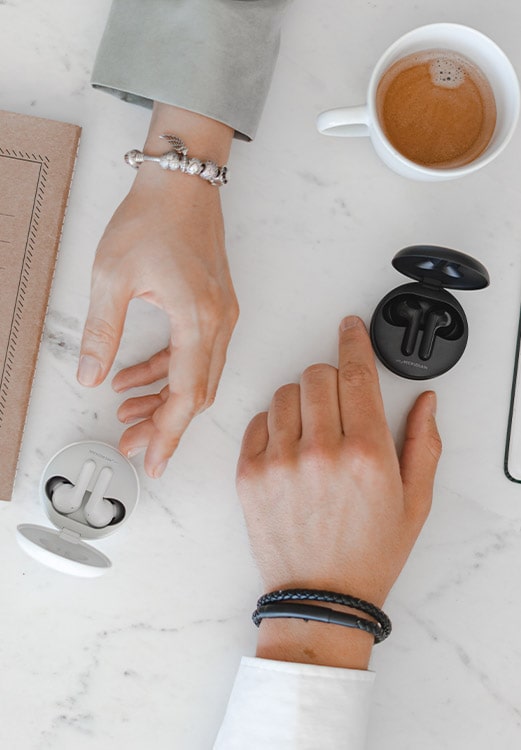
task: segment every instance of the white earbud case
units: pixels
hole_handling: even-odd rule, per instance
[[[32,524],[20,524],[17,529],[17,538],[22,548],[35,559],[62,572],[84,577],[100,576],[111,567],[111,561],[101,552],[85,541],[99,539],[117,531],[133,512],[139,498],[139,483],[136,471],[128,459],[112,446],[96,441],[86,441],[72,444],[64,448],[52,457],[45,468],[40,481],[39,493],[47,514],[56,529]],[[85,517],[84,508],[103,467],[109,467],[113,473],[103,496],[119,502],[123,507],[123,515],[102,528],[97,528],[89,524]],[[51,500],[53,484],[61,480],[75,484],[86,461],[94,461],[95,467],[87,487],[86,500],[79,509],[69,514],[58,512],[54,507]]]

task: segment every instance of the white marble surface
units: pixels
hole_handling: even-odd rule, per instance
[[[386,604],[396,626],[392,638],[373,653],[378,679],[368,747],[484,750],[489,747],[518,748],[521,741],[519,622],[521,618],[521,487],[505,480],[502,466],[515,338],[521,293],[520,132],[500,158],[480,173],[449,184],[415,184],[393,174],[380,163],[367,142],[327,139],[315,133],[314,117],[322,108],[362,101],[370,68],[387,45],[409,28],[436,21],[464,22],[491,35],[521,72],[521,5],[511,0],[466,0],[419,3],[415,0],[296,1],[286,18],[279,64],[256,143],[235,143],[230,165],[232,180],[223,192],[230,262],[242,311],[216,404],[193,424],[162,480],[148,480],[136,459],[143,489],[140,504],[125,529],[97,545],[113,559],[114,569],[104,578],[85,582],[52,571],[26,557],[14,541],[17,523],[46,523],[37,498],[38,477],[51,454],[71,441],[90,438],[116,443],[121,429],[115,417],[117,399],[107,384],[93,393],[76,385],[75,369],[82,324],[87,308],[89,270],[99,235],[133,179],[120,154],[142,143],[149,113],[90,89],[89,76],[110,1],[0,0],[1,108],[82,124],[83,136],[25,434],[14,499],[0,506],[0,745],[15,750],[210,749],[241,653],[253,653],[256,633],[248,618],[259,589],[234,488],[234,469],[243,428],[279,384],[297,378],[307,363],[335,360],[337,322],[350,311],[368,320],[382,295],[404,281],[390,265],[396,250],[413,243],[445,244],[477,256],[489,269],[492,281],[489,290],[457,294],[470,320],[469,346],[457,368],[432,383],[439,395],[439,424],[445,444],[432,513],[411,560]],[[154,309],[134,305],[117,365],[129,364],[160,347],[165,339],[165,323]],[[389,418],[399,437],[405,410],[424,387],[379,369]]]

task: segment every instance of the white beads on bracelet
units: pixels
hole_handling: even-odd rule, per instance
[[[159,136],[168,141],[173,149],[159,156],[152,156],[136,149],[127,152],[124,157],[127,164],[136,169],[145,161],[157,162],[161,168],[173,171],[178,170],[186,174],[197,175],[211,184],[219,187],[227,183],[227,166],[219,166],[211,160],[202,160],[192,157],[188,158],[188,149],[182,140],[177,136],[166,134]]]

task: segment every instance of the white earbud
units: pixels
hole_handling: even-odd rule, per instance
[[[95,462],[92,460],[87,460],[83,465],[76,485],[60,481],[60,483],[52,491],[52,504],[57,512],[66,515],[73,513],[80,508],[89,483],[95,469]]]
[[[113,473],[111,468],[105,466],[101,470],[97,478],[90,497],[87,502],[84,510],[85,518],[90,525],[96,528],[101,528],[109,525],[115,519],[119,520],[122,515],[123,506],[104,497],[104,495],[110,483]]]

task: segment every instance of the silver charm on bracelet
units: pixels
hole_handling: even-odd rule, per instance
[[[211,184],[219,187],[227,183],[227,166],[219,166],[214,162],[210,160],[203,161],[193,157],[188,157],[188,150],[185,144],[178,136],[163,134],[161,138],[167,140],[172,149],[159,156],[152,156],[136,149],[127,152],[124,157],[126,163],[137,170],[144,161],[157,162],[161,168],[173,171],[178,170],[186,174],[197,175]]]

